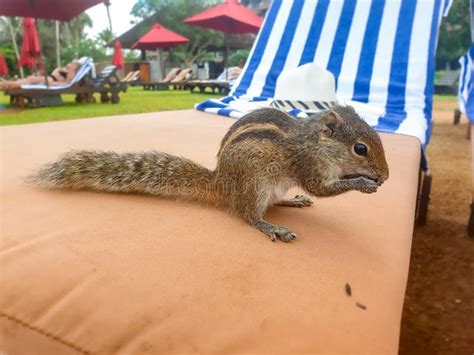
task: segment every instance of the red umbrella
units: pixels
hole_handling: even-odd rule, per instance
[[[163,57],[161,51],[161,49],[169,49],[180,45],[189,42],[188,39],[168,29],[157,23],[153,25],[150,31],[139,39],[136,43],[132,45],[133,49],[149,50],[153,50],[160,49],[159,55],[160,65],[161,70],[163,70]]]
[[[102,3],[108,4],[110,0],[0,0],[0,16],[15,17],[29,17],[53,20],[65,21],[69,21],[89,8],[97,4]]]
[[[35,68],[36,62],[40,55],[40,47],[37,29],[36,30],[35,20],[31,18],[23,18],[23,42],[20,56],[18,64],[18,67],[29,67],[30,69]]]
[[[188,39],[178,34],[167,29],[158,23],[153,25],[150,31],[139,39],[136,43],[132,45],[132,49],[152,50],[156,50],[157,48],[168,49],[189,42]]]
[[[205,10],[184,20],[185,23],[232,34],[257,33],[262,24],[262,18],[236,0],[228,0],[223,3]]]
[[[4,58],[4,57],[0,52],[0,76],[4,76],[8,74],[9,72],[9,70]]]
[[[116,40],[114,44],[114,54],[112,60],[112,64],[113,64],[119,69],[123,68],[124,66],[124,60],[121,42],[118,40]]]
[[[263,20],[262,18],[236,0],[226,0],[224,3],[214,6],[184,20],[184,23],[210,29],[218,30],[227,34],[235,34],[254,33],[258,32],[262,24]],[[228,56],[229,48],[227,35],[225,38],[224,68],[228,67]],[[226,79],[229,71],[226,69]]]

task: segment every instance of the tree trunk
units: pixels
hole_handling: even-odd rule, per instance
[[[16,41],[16,36],[11,19],[7,19],[7,21],[10,31],[12,41],[17,61],[18,62],[20,57],[17,44]],[[23,78],[24,76],[23,68],[19,67],[21,77]]]
[[[56,50],[56,66],[59,67],[61,66],[60,54],[60,50],[59,31],[59,21],[56,20],[55,23],[55,32]]]
[[[109,9],[110,4],[111,3],[107,2],[105,4],[107,12],[107,15],[109,23],[109,27],[111,34],[113,34],[112,23],[110,13],[110,7]],[[113,38],[113,35],[112,36]]]

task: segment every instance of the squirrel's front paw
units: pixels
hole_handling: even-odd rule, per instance
[[[260,219],[261,220],[254,221],[249,223],[252,225],[268,236],[269,236],[272,241],[276,241],[278,236],[282,241],[287,242],[294,240],[296,238],[296,234],[289,229],[285,227],[272,224]]]
[[[358,189],[360,192],[367,193],[373,193],[377,192],[379,185],[374,182],[373,181],[362,177],[358,185]]]

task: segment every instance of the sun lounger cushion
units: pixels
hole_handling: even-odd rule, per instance
[[[54,90],[65,89],[71,87],[84,78],[88,74],[92,72],[95,73],[94,64],[92,58],[84,57],[86,58],[81,58],[81,64],[76,73],[75,77],[69,83],[59,84],[50,85],[48,86],[44,84],[26,84],[21,86],[22,89],[49,89]],[[92,75],[93,77],[96,75]]]
[[[300,237],[293,243],[272,242],[242,221],[214,208],[149,196],[43,190],[22,184],[22,178],[68,149],[108,149],[118,151],[157,149],[188,157],[213,168],[219,143],[233,120],[192,110],[2,127],[1,211],[2,231],[0,250],[0,352],[7,354],[82,354],[259,353],[354,353],[397,354],[402,307],[407,279],[420,158],[420,141],[410,136],[382,134],[391,174],[390,178],[376,194],[369,195],[353,192],[334,198],[316,200],[314,207],[304,209],[272,208],[267,215],[269,221],[291,227]],[[352,286],[352,297],[346,294],[345,283]],[[357,302],[366,306],[365,310],[356,306]]]

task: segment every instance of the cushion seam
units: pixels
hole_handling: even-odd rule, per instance
[[[21,326],[22,327],[26,328],[44,336],[54,341],[73,349],[78,352],[82,354],[87,355],[91,354],[91,352],[83,348],[64,339],[45,330],[39,328],[15,317],[0,311],[0,318],[4,318]]]

